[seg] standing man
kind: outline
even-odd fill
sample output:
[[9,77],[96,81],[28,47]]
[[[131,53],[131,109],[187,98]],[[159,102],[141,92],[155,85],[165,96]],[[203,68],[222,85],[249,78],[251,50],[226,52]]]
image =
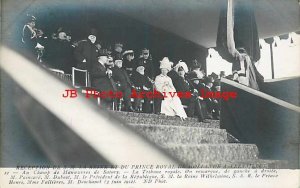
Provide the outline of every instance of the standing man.
[[119,43],[115,43],[114,45],[114,49],[112,53],[113,60],[114,59],[118,59],[122,58],[123,46],[123,44],[118,42]]
[[127,72],[128,75],[131,76],[133,72],[136,68],[137,65],[136,64],[134,60],[135,56],[134,58],[134,51],[132,50],[125,50],[127,51],[123,52],[124,65],[123,66]]
[[143,65],[145,68],[145,75],[151,79],[153,80],[154,78],[154,70],[153,66],[152,57],[151,57],[149,49],[145,48],[142,50],[142,54],[140,58],[139,59],[139,65]]
[[71,68],[73,65],[73,49],[70,42],[68,41],[68,37],[65,31],[61,28],[60,28],[57,33],[57,39],[54,40],[52,39],[48,42],[46,48],[47,50],[45,54],[45,60],[49,67],[62,70],[66,73],[69,74],[71,73]]
[[23,28],[22,35],[22,42],[25,46],[25,47],[28,52],[33,54],[36,55],[36,51],[35,48],[37,44],[37,33],[35,29],[36,19],[34,16],[31,16],[27,15],[27,19],[26,23]]
[[98,60],[98,47],[97,49],[95,41],[96,43],[97,36],[96,38],[97,33],[95,29],[91,29],[89,33],[88,32],[87,40],[80,41],[74,52],[75,58],[77,62],[77,67],[80,69],[88,70],[88,72],[90,72],[92,68],[92,64],[97,64]]

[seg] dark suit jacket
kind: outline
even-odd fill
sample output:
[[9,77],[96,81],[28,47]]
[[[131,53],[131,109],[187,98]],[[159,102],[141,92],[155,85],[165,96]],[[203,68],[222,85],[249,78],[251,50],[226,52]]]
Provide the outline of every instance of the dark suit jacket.
[[122,89],[130,88],[132,84],[132,83],[126,71],[122,68],[121,68],[114,66],[112,69],[113,74],[112,75],[112,76],[114,80],[114,81],[119,82],[120,82],[121,86],[121,90]]
[[[77,62],[77,66],[78,68],[88,70],[90,73],[94,63],[98,64],[98,50],[96,46],[88,40],[84,40],[80,42],[79,43],[74,52],[74,55]],[[86,59],[86,63],[81,62],[85,59]]]
[[23,33],[22,40],[25,45],[29,50],[34,51],[35,49],[36,44],[37,46],[37,42],[36,38],[31,38],[33,34],[34,33],[30,30],[28,25],[25,25],[23,31]]
[[142,75],[139,73],[135,71],[134,71],[131,77],[130,78],[134,86],[137,87],[142,88],[144,86],[150,89],[152,88],[152,84],[151,83],[147,77],[146,75]]
[[179,76],[179,78],[174,81],[173,84],[177,92],[186,92],[191,91],[192,87],[191,89],[189,82],[186,79]]
[[150,56],[147,60],[143,59],[144,58],[139,58],[138,63],[138,65],[143,65],[145,68],[145,75],[152,79],[154,79],[154,69],[152,59]]
[[47,42],[46,51],[44,57],[48,65],[53,68],[62,70],[66,73],[70,74],[71,72],[72,66],[76,66],[73,58],[73,48],[72,48],[70,43],[66,41],[63,41],[58,39],[56,40],[51,39]]
[[92,67],[92,71],[91,69],[90,74],[91,79],[92,87],[96,88],[99,91],[114,91],[113,86],[113,81],[109,79],[107,74],[106,73],[106,67],[99,63],[94,63]]

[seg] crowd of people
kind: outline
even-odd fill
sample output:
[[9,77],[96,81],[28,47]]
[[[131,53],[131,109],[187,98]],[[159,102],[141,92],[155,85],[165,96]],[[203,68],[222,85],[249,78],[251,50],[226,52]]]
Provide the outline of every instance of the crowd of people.
[[[22,41],[28,51],[36,55],[39,61],[43,61],[49,67],[62,70],[66,73],[71,73],[71,68],[76,67],[83,70],[87,70],[89,74],[91,87],[99,91],[121,91],[123,94],[124,106],[123,111],[164,114],[170,116],[178,116],[183,120],[188,117],[197,117],[199,121],[203,121],[207,118],[219,119],[220,109],[220,101],[213,98],[202,98],[199,91],[202,89],[209,91],[220,91],[220,77],[225,76],[223,72],[219,76],[214,73],[206,77],[201,64],[196,59],[191,62],[187,63],[181,60],[176,63],[171,62],[168,57],[161,58],[159,67],[161,74],[155,75],[155,68],[149,48],[142,48],[138,57],[135,57],[136,52],[131,49],[124,49],[124,45],[117,41],[111,49],[103,47],[97,40],[97,31],[94,29],[90,29],[83,40],[72,42],[70,34],[61,27],[47,39],[47,43],[40,40],[43,38],[43,32],[35,28],[36,17],[30,16],[23,29]],[[155,91],[165,96],[161,98],[135,98],[132,103],[132,90],[137,91]],[[103,98],[101,104],[104,107],[110,109],[114,98]],[[172,95],[173,92],[191,92],[191,97],[180,97]],[[188,68],[187,64],[191,65]]]

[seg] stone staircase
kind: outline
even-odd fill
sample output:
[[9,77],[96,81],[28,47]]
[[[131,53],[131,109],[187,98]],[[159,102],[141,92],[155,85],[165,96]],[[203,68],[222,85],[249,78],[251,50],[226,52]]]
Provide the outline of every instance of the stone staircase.
[[218,120],[210,120],[206,123],[198,122],[196,118],[189,118],[183,122],[177,117],[165,116],[163,115],[149,114],[126,112],[112,112],[120,118],[124,120],[138,132],[165,150],[187,167],[210,168],[287,168],[287,161],[271,160],[267,160],[259,159],[259,152],[257,146],[253,144],[244,144],[240,143],[229,134],[224,129],[220,129],[220,125]]

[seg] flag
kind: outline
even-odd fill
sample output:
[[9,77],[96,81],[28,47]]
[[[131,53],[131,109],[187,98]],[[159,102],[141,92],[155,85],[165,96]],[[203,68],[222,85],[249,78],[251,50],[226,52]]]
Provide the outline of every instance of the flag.
[[[233,63],[235,60],[232,53],[235,49],[244,48],[247,52],[253,62],[257,62],[260,58],[260,54],[259,41],[257,27],[255,17],[251,0],[237,0],[239,1],[228,0],[228,4],[221,8],[219,19],[218,31],[216,45],[217,43],[216,50],[220,53],[221,57],[229,62]],[[232,37],[233,44],[230,43]]]

